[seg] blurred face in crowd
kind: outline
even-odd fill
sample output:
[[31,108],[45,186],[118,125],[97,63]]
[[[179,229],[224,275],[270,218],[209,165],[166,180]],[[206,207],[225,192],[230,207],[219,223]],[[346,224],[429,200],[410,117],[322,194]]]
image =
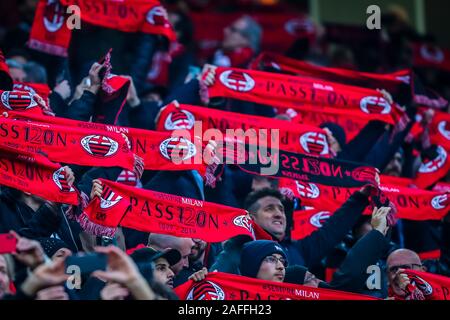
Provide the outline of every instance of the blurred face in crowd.
[[257,212],[250,212],[251,215],[254,221],[262,228],[278,238],[279,240],[283,239],[285,234],[286,228],[286,217],[284,207],[282,203],[278,198],[270,196],[266,196],[258,200],[255,207]]
[[20,82],[24,82],[26,77],[26,74],[24,70],[23,69],[15,68],[11,68],[9,69],[11,77],[14,81]]
[[405,295],[404,291],[399,288],[398,284],[394,281],[396,273],[399,269],[410,269],[420,271],[426,271],[426,268],[422,264],[419,256],[413,251],[406,249],[398,249],[393,252],[388,256],[387,261],[387,268],[389,284],[394,291],[398,295]]
[[257,278],[263,280],[279,282],[284,282],[285,273],[286,261],[282,255],[278,254],[272,254],[274,255],[267,256],[262,262],[260,266],[259,270],[257,274]]
[[201,259],[205,251],[207,244],[206,242],[200,239],[192,239],[194,243],[194,245],[191,250],[191,254],[189,256],[189,262],[193,263]]
[[174,272],[172,271],[168,262],[166,259],[161,257],[155,261],[155,265],[154,276],[155,280],[171,288],[173,288],[173,286]]
[[6,259],[3,255],[0,255],[0,300],[5,294],[9,293],[9,289],[10,281],[8,273],[8,268],[7,264]]
[[402,156],[400,152],[397,152],[394,156],[393,158],[388,164],[385,169],[383,173],[387,175],[399,177],[401,176],[402,168]]
[[238,19],[229,26],[224,29],[224,38],[222,44],[223,49],[228,50],[232,50],[249,46],[250,44],[249,40],[244,36],[243,32],[247,26],[247,22],[243,19]]
[[191,253],[191,251],[194,246],[194,242],[190,238],[186,238],[181,241],[180,242],[178,246],[171,248],[179,251],[181,255],[181,260],[176,264],[171,267],[176,276],[183,268],[188,268],[189,266],[189,257]]

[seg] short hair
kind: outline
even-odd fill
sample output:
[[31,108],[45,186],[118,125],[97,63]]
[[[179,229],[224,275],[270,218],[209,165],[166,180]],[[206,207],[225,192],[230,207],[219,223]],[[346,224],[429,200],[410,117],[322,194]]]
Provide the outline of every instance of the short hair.
[[24,66],[23,68],[26,74],[26,80],[27,82],[38,83],[47,83],[47,72],[45,68],[41,65],[35,62],[27,62]]
[[279,199],[283,204],[285,201],[285,197],[281,194],[279,190],[275,189],[268,188],[264,188],[259,190],[251,192],[246,198],[244,202],[244,209],[250,212],[255,212],[260,208],[256,206],[255,206],[260,199],[268,196],[273,197]]
[[246,27],[243,31],[242,29],[242,34],[249,40],[250,44],[250,46],[255,52],[259,52],[262,38],[262,31],[263,33],[261,26],[251,17],[247,15],[243,15],[240,19],[243,19],[246,23]]

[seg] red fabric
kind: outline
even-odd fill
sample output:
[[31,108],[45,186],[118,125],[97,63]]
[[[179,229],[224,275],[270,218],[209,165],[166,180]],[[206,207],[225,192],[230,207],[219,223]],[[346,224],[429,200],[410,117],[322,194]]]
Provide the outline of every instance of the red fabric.
[[324,210],[312,209],[307,209],[309,210],[294,211],[293,218],[293,228],[291,231],[291,238],[294,240],[299,240],[304,238],[308,236],[315,231],[322,227],[324,222],[332,215],[332,212]]
[[327,282],[331,282],[334,274],[335,273],[337,269],[335,268],[326,268],[325,271],[325,281]]
[[218,272],[210,272],[202,282],[195,282],[191,280],[175,288],[175,292],[181,300],[378,300],[373,297],[329,289],[315,288],[299,285],[262,280]]
[[0,91],[0,111],[7,111],[5,112],[13,111],[17,111],[31,113],[39,115],[43,115],[45,113],[42,111],[48,107],[40,103],[36,97],[29,91],[20,91],[16,90],[10,91]]
[[381,93],[373,89],[345,85],[321,80],[317,80],[266,72],[231,68],[225,68],[217,67],[216,72],[216,79],[213,85],[208,87],[209,98],[224,97],[253,102],[286,109],[291,108],[295,110],[308,110],[318,112],[328,109],[346,111],[357,111],[366,118],[372,120],[378,120],[393,124],[403,113],[395,106],[386,101]]
[[415,43],[413,46],[413,63],[415,67],[434,68],[450,72],[450,50],[441,48],[437,46],[431,44],[423,43]]
[[281,120],[266,117],[252,116],[241,114],[188,105],[181,105],[178,107],[174,104],[170,104],[161,111],[156,128],[161,131],[171,131],[175,129],[193,129],[195,121],[200,121],[202,126],[202,130],[213,129],[219,129],[225,135],[227,129],[241,129],[245,131],[252,129],[256,130],[254,135],[257,135],[260,129],[267,129],[268,137],[258,140],[259,147],[266,142],[268,147],[272,146],[270,135],[273,129],[278,129],[280,133],[279,148],[288,151],[313,155],[319,155],[323,157],[328,157],[330,153],[325,131],[317,127],[305,125],[296,124]]
[[[117,133],[105,132],[87,128],[77,128],[72,126],[68,126],[68,122],[64,125],[19,120],[15,120],[8,118],[0,118],[0,143],[3,145],[8,145],[34,152],[43,152],[53,161],[88,166],[111,167],[119,166],[133,171],[134,165],[134,156],[123,136]],[[45,121],[46,117],[34,115],[36,119],[41,119]]]
[[[380,188],[391,202],[396,206],[398,218],[413,220],[441,220],[447,213],[449,207],[450,209],[450,201],[449,194],[418,189],[408,188],[395,185],[391,185],[381,184]],[[333,212],[339,208],[355,191],[359,190],[359,188],[347,188],[326,186],[318,184],[284,179],[280,180],[279,188],[287,188],[291,190],[295,196],[301,199],[302,205],[314,207],[317,210],[323,210]],[[372,212],[366,210],[366,214],[371,214]]]
[[[186,170],[197,170],[202,174],[206,173],[206,166],[201,160],[197,161],[196,157],[202,156],[197,144],[187,139],[172,137],[172,133],[166,133],[154,131],[124,127],[95,123],[79,121],[56,117],[40,117],[29,114],[15,113],[10,112],[10,117],[15,118],[24,118],[36,121],[48,123],[56,125],[64,125],[83,130],[88,130],[97,132],[101,132],[108,135],[118,135],[123,133],[127,136],[130,143],[132,152],[143,159],[145,169],[150,170],[169,170],[173,171]],[[185,163],[176,164],[171,160],[170,156],[185,146],[188,146],[187,153],[182,153],[186,159]]]
[[[294,13],[279,13],[270,12],[266,13],[251,13],[250,15],[259,23],[263,30],[261,46],[263,50],[271,49],[280,52],[286,52],[296,39],[303,38],[314,39],[316,35],[316,28],[313,22],[305,15]],[[219,48],[223,38],[224,29],[231,24],[237,19],[244,15],[244,12],[235,13],[211,12],[209,10],[207,14],[194,12],[190,13],[194,27],[194,41],[198,44],[199,56],[204,59],[210,57]]]
[[440,249],[439,249],[431,251],[418,253],[419,256],[422,261],[425,260],[436,260],[440,259],[441,253]]
[[100,0],[61,0],[64,5],[74,4],[80,7],[81,19],[86,22],[97,26],[115,29],[125,32],[139,32],[162,35],[166,37],[171,41],[176,40],[176,35],[166,16],[164,16],[162,7],[159,0],[124,0],[120,1]]
[[382,74],[368,73],[345,69],[324,67],[318,66],[302,61],[300,61],[276,54],[267,52],[263,52],[253,62],[251,68],[258,70],[263,70],[263,68],[270,67],[277,70],[282,73],[297,75],[342,83],[350,85],[360,86],[374,89],[378,89],[384,88],[392,94],[400,93],[403,87],[407,87],[410,97],[412,97],[411,74],[411,70],[402,70],[394,73],[386,74]]
[[440,145],[450,152],[450,114],[443,112],[436,111],[432,121],[430,125],[430,142],[433,144]]
[[425,189],[441,179],[447,174],[450,168],[450,162],[448,158],[448,152],[442,147],[438,145],[435,152],[433,157],[429,158],[423,158],[420,166],[416,176],[414,180],[414,183],[417,187]]
[[49,106],[49,96],[51,92],[51,91],[48,85],[39,83],[14,82],[13,86],[14,90],[21,91],[25,91],[29,92],[34,95],[35,94],[39,95]]
[[443,276],[430,273],[412,270],[404,270],[410,280],[411,284],[407,286],[406,293],[407,295],[404,297],[399,297],[394,295],[392,290],[390,290],[390,296],[394,296],[395,300],[450,300],[450,278]]
[[59,0],[40,0],[37,6],[28,44],[30,48],[50,54],[65,57],[67,57],[67,51],[71,37],[71,31],[66,24],[67,15],[65,6],[63,6]]
[[0,184],[37,195],[51,201],[70,204],[74,205],[78,205],[78,195],[76,190],[67,184],[66,173],[59,164],[50,161],[42,155],[29,152],[8,147],[2,145],[0,148]]
[[433,191],[444,193],[445,192],[450,193],[450,183],[439,182],[433,187]]
[[5,58],[1,49],[0,50],[0,90],[12,90],[13,81],[11,77],[9,72],[9,68],[6,62]]
[[208,202],[126,186],[121,184],[101,179],[103,187],[103,193],[101,198],[95,197],[85,210],[80,222],[87,231],[97,235],[107,235],[111,236],[119,225],[129,228],[145,232],[169,234],[173,236],[199,238],[209,242],[221,242],[237,235],[247,235],[254,239],[253,224],[247,215],[247,211]]

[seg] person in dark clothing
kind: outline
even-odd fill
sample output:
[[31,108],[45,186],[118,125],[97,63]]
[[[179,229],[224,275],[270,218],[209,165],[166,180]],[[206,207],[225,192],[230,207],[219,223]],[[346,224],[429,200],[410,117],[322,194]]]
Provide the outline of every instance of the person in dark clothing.
[[[245,206],[254,221],[267,232],[283,247],[287,254],[290,263],[302,265],[311,268],[318,264],[333,248],[336,244],[340,242],[356,222],[368,204],[369,188],[365,187],[359,191],[355,192],[327,221],[324,226],[307,237],[298,241],[293,241],[288,237],[286,237],[286,221],[285,208],[282,203],[284,198],[279,191],[270,189],[263,189],[250,194],[247,199]],[[224,249],[218,257],[216,262],[211,269],[215,270],[238,274],[237,264],[238,266],[239,256],[243,243],[250,241],[248,237],[235,237],[224,244]]]

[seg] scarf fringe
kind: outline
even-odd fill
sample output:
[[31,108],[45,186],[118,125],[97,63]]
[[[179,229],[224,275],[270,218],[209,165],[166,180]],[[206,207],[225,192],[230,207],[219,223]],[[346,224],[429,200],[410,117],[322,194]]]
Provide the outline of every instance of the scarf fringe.
[[87,232],[93,235],[98,236],[114,237],[117,228],[113,228],[100,225],[95,223],[90,220],[88,216],[84,213],[83,213],[78,217],[78,221],[81,227]]

